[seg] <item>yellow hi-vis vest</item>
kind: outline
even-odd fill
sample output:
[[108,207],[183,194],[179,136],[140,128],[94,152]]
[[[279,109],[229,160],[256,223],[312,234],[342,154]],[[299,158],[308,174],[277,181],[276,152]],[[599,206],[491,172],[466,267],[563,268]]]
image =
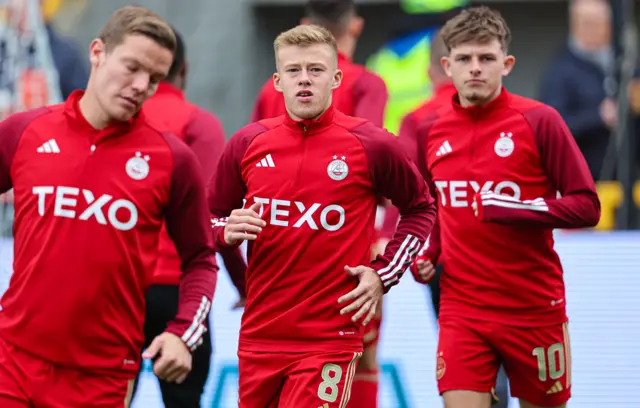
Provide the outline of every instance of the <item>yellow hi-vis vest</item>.
[[389,47],[383,48],[367,60],[367,68],[378,74],[384,81],[387,87],[389,96],[387,105],[385,110],[384,127],[390,132],[397,135],[402,121],[405,116],[431,97],[432,93],[432,87],[426,71],[429,65],[431,34],[426,35],[407,52],[400,56]]
[[405,12],[410,14],[433,13],[443,12],[468,5],[471,2],[468,0],[401,0],[401,7]]

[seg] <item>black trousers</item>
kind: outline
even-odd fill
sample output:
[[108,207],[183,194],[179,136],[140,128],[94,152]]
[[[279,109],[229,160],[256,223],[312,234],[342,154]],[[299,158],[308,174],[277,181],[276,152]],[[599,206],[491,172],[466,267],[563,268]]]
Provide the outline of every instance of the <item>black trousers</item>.
[[[193,354],[192,365],[192,370],[186,379],[182,384],[170,383],[160,380],[159,381],[163,401],[166,408],[200,408],[200,401],[209,372],[212,349],[211,336],[208,332],[203,338],[203,344],[197,348]],[[163,333],[167,325],[177,314],[179,287],[175,285],[154,285],[148,290],[146,298],[147,305],[144,328],[145,344],[143,348],[147,348],[155,337]],[[139,377],[139,372],[134,385],[134,395],[137,388]],[[206,322],[208,330],[208,318]]]
[[[493,405],[494,408],[507,408],[509,403],[509,390],[507,377],[503,367],[501,367],[497,377],[496,391],[499,401],[497,404]],[[429,288],[431,292],[431,296],[434,314],[436,319],[438,318],[440,305],[440,279],[443,272],[443,268],[441,264],[436,266],[436,274],[429,284]]]

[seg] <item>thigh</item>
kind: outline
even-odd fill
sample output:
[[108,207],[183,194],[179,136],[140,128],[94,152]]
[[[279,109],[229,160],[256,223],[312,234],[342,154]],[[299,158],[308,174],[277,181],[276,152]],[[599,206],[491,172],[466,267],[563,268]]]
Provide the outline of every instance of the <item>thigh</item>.
[[289,362],[286,354],[260,353],[238,351],[239,363],[239,387],[238,391],[239,399],[239,408],[277,408],[284,381],[284,376],[285,368]]
[[346,407],[350,397],[351,388],[358,361],[362,354],[361,352],[336,352],[302,356],[298,361],[291,365],[287,373],[287,378],[283,387],[278,408],[320,407],[325,408],[342,408]]
[[485,336],[485,323],[459,319],[448,318],[440,321],[436,374],[440,394],[450,391],[473,391],[483,393],[491,393],[495,386],[497,375],[500,365],[500,358]]
[[504,328],[505,336],[499,347],[509,379],[512,396],[528,402],[535,406],[550,407],[560,406],[569,400],[571,392],[571,356],[568,325],[565,323],[560,325],[535,328]]
[[82,371],[63,368],[58,368],[52,372],[46,395],[43,399],[43,406],[50,408],[93,407],[98,408],[122,408],[130,405],[134,382],[134,378],[119,377],[101,374],[89,373]]
[[211,337],[209,333],[205,333],[203,337],[203,344],[194,351],[192,362],[192,369],[184,382],[180,384],[160,381],[160,387],[165,408],[200,408],[200,402],[209,373],[212,353]]

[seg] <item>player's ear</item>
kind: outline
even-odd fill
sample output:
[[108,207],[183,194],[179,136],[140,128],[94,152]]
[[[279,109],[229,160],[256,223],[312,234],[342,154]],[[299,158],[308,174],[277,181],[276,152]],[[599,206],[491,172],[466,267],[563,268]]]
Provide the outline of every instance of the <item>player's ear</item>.
[[355,16],[351,18],[349,25],[348,31],[351,36],[355,38],[358,38],[361,34],[364,28],[364,19],[359,16]]
[[273,80],[274,88],[279,92],[283,92],[283,90],[280,84],[280,77],[278,73],[277,72],[273,74]]
[[334,89],[338,88],[341,84],[343,77],[343,71],[339,69],[336,69],[334,76],[334,80],[333,82],[332,89]]
[[448,77],[451,77],[452,76],[451,71],[451,66],[449,57],[445,57],[447,56],[441,58],[441,65],[445,73],[446,73]]
[[516,61],[514,56],[510,55],[505,56],[504,64],[504,68],[502,74],[503,76],[507,76],[512,70],[514,66]]
[[106,51],[104,42],[101,39],[97,38],[91,42],[89,49],[89,59],[92,66],[96,67],[100,64],[101,58],[105,51]]

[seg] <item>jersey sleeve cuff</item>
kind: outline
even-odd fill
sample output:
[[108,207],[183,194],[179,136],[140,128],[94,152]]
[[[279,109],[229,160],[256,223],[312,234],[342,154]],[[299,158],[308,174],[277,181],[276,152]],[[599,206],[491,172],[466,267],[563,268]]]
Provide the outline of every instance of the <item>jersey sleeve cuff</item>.
[[376,272],[382,281],[384,293],[388,292],[392,286],[394,286],[399,282],[400,276],[397,272],[389,271],[386,264],[378,260],[372,261],[372,267]]
[[204,336],[207,332],[207,329],[202,322],[197,326],[195,330],[185,330],[184,325],[170,323],[164,331],[170,333],[180,338],[187,348],[192,352],[196,350],[203,342]]

